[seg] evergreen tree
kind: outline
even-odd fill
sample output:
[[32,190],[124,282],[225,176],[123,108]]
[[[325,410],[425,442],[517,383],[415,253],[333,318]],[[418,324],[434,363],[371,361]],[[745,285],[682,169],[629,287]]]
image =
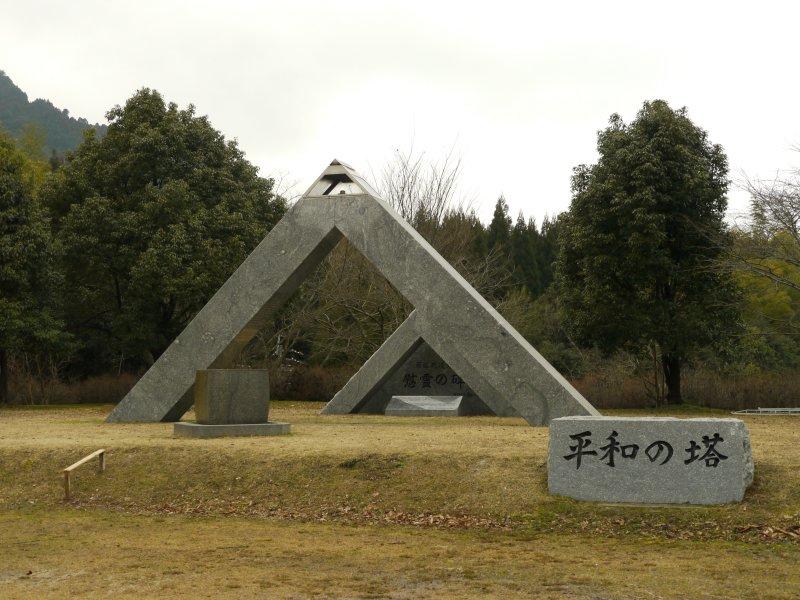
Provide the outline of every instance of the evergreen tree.
[[273,193],[273,180],[258,177],[257,168],[247,161],[235,142],[228,141],[191,107],[182,111],[174,104],[166,104],[157,92],[143,88],[124,105],[108,112],[108,133],[100,140],[89,130],[83,142],[54,175],[47,195],[64,251],[64,268],[71,285],[65,289],[68,324],[84,341],[82,373],[121,363],[132,369],[154,361],[284,213],[285,201]]
[[526,222],[521,212],[520,212],[511,233],[510,242],[511,250],[510,254],[516,282],[520,286],[525,288],[532,298],[538,296],[542,290],[539,250],[539,233],[534,220],[530,219]]
[[693,124],[684,109],[674,111],[663,101],[646,102],[634,121],[626,125],[618,115],[611,116],[610,126],[598,135],[599,160],[595,165],[577,167],[573,180],[574,197],[561,232],[557,271],[560,298],[566,312],[566,319],[583,341],[593,343],[608,351],[622,347],[657,347],[660,352],[668,403],[681,403],[681,367],[697,349],[730,333],[738,322],[731,304],[737,293],[729,276],[708,267],[721,252],[718,240],[724,239],[728,163],[721,147],[710,143],[705,131]]
[[496,250],[507,254],[511,235],[512,220],[509,214],[509,209],[505,199],[501,194],[496,203],[492,220],[488,228],[487,237],[487,247],[489,251]]
[[539,246],[537,253],[540,266],[541,281],[542,291],[546,290],[552,283],[554,279],[555,263],[558,253],[560,217],[551,218],[546,215],[542,223],[538,242]]
[[500,297],[505,296],[509,291],[508,284],[513,283],[514,267],[511,256],[511,242],[512,222],[505,198],[501,195],[496,202],[493,217],[486,231],[486,241],[485,248],[487,257],[495,264],[497,273],[501,276],[502,281],[498,287]]
[[12,352],[51,350],[64,340],[62,332],[51,305],[51,294],[56,283],[49,224],[45,213],[34,194],[40,168],[28,159],[22,151],[16,149],[11,139],[0,133],[0,291],[0,404],[9,401],[9,360]]

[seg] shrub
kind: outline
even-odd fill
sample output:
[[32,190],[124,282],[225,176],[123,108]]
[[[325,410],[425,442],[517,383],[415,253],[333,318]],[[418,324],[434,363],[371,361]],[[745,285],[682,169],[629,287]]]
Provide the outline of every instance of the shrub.
[[138,377],[127,373],[117,375],[106,374],[72,382],[68,382],[50,379],[46,380],[38,379],[30,375],[20,375],[13,380],[11,397],[14,403],[35,405],[64,404],[118,403],[137,381]]
[[270,397],[274,399],[286,400],[329,401],[337,391],[341,389],[357,369],[353,367],[330,367],[294,365],[270,369]]
[[[735,410],[763,407],[800,407],[800,373],[782,372],[728,375],[705,370],[696,370],[685,373],[683,380],[684,397],[685,403],[712,408]],[[646,388],[644,379],[627,376],[613,376],[591,373],[573,382],[576,388],[598,409],[611,408],[642,408],[653,407],[654,403]]]
[[[800,407],[800,373],[755,373],[727,375],[705,370],[696,370],[685,373],[683,383],[686,402],[694,405],[729,410],[764,407]],[[11,396],[15,403],[40,405],[55,404],[117,403],[133,386],[139,377],[132,374],[102,375],[71,382],[39,378],[18,372],[12,379]],[[356,367],[330,367],[294,365],[270,370],[270,394],[272,399],[327,402],[342,388],[355,371]],[[571,382],[597,409],[620,408],[652,408],[654,404],[644,379],[630,376],[622,369],[611,368],[592,372]]]

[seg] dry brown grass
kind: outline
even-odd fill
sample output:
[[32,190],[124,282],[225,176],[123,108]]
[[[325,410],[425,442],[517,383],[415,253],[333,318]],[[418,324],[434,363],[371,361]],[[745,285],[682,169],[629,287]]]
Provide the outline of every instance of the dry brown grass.
[[[272,402],[269,419],[293,423],[293,435],[270,438],[233,438],[209,440],[181,440],[172,438],[172,425],[167,423],[123,424],[106,424],[104,420],[112,406],[34,407],[14,407],[0,411],[0,448],[36,447],[53,449],[102,444],[118,447],[164,446],[175,448],[218,449],[222,448],[241,449],[252,453],[282,456],[312,454],[333,454],[337,455],[403,452],[420,453],[425,452],[482,454],[516,456],[527,453],[533,447],[542,448],[547,438],[547,428],[531,428],[520,418],[475,417],[459,419],[445,418],[410,418],[367,415],[318,415],[324,403],[310,402]],[[183,420],[194,420],[191,412]]]
[[799,549],[795,546],[755,546],[743,543],[678,541],[666,543],[569,535],[522,537],[508,533],[455,532],[401,527],[345,527],[328,524],[304,524],[236,518],[190,518],[179,516],[132,516],[116,513],[59,509],[55,511],[31,510],[0,513],[4,555],[0,570],[0,584],[4,597],[25,598],[212,598],[475,598],[666,599],[795,598],[800,594]]
[[[272,418],[293,422],[292,436],[199,441],[172,438],[169,424],[103,424],[110,407],[17,408],[0,412],[0,527],[14,533],[4,539],[5,559],[0,576],[18,596],[56,595],[59,583],[73,595],[133,594],[177,596],[189,594],[286,597],[521,597],[640,598],[648,589],[655,598],[701,597],[796,597],[800,592],[798,558],[800,527],[800,450],[796,417],[745,417],[752,434],[757,478],[742,504],[718,507],[625,507],[580,503],[547,495],[545,464],[548,430],[528,427],[521,419],[477,418],[407,418],[316,415],[321,404],[277,402]],[[108,447],[108,472],[97,476],[89,466],[77,473],[75,500],[67,507],[61,499],[59,470],[87,451]],[[683,410],[684,417],[713,413]]]
[[[547,428],[530,428],[521,419],[481,418],[404,418],[360,415],[319,416],[320,404],[278,402],[273,409],[273,418],[293,423],[293,435],[280,437],[198,440],[172,439],[170,424],[104,424],[103,419],[110,407],[36,408],[14,409],[0,412],[0,506],[59,505],[59,469],[97,447],[109,448],[109,473],[99,478],[88,472],[77,474],[75,501],[78,505],[136,512],[159,512],[205,514],[234,514],[310,520],[333,519],[348,522],[423,522],[433,516],[433,524],[479,524],[546,531],[645,532],[667,538],[685,536],[721,539],[753,539],[768,527],[800,532],[800,458],[795,417],[748,417],[758,475],[743,504],[710,508],[667,509],[603,507],[548,496],[546,482]],[[683,411],[682,415],[708,414]]]

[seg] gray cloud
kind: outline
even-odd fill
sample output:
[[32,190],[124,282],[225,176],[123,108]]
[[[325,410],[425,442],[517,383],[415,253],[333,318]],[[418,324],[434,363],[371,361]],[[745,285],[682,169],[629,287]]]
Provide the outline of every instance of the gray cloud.
[[[595,134],[615,111],[630,119],[645,99],[664,98],[676,106],[688,105],[691,116],[728,150],[732,171],[764,176],[798,162],[789,148],[800,141],[795,31],[800,11],[793,3],[764,2],[753,4],[679,2],[657,5],[638,2],[486,3],[411,1],[399,3],[359,2],[34,2],[3,2],[0,23],[0,66],[30,95],[44,97],[94,121],[141,86],[154,87],[181,105],[191,102],[228,136],[237,138],[248,156],[267,173],[286,173],[302,187],[334,156],[348,161],[364,171],[377,170],[395,148],[413,146],[435,157],[454,147],[464,160],[463,192],[476,198],[482,217],[489,218],[495,197],[504,192],[512,209],[540,217],[564,210],[569,204],[569,178],[573,165],[594,160]],[[747,197],[740,191],[732,192],[732,211],[746,210]]]

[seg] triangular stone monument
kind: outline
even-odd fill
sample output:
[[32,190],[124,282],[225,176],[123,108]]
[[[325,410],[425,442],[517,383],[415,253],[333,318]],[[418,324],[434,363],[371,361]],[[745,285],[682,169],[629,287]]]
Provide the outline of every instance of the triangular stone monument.
[[[398,332],[424,339],[467,383],[494,414],[517,414],[533,425],[543,425],[560,416],[599,414],[535,349],[350,167],[335,160],[238,268],[111,413],[108,422],[142,422],[177,421],[192,405],[195,375],[198,370],[231,367],[242,349],[343,237],[347,238],[416,309]],[[388,353],[379,353],[378,360],[386,360]],[[404,351],[413,352],[414,341]]]
[[517,412],[498,397],[494,404],[504,406],[503,412],[496,413],[490,409],[474,389],[480,389],[494,397],[499,396],[474,369],[467,370],[466,378],[461,376],[442,355],[446,355],[457,364],[465,364],[455,349],[444,349],[441,354],[427,343],[416,327],[416,311],[414,311],[378,349],[323,409],[323,414],[384,413],[394,395],[461,396],[463,405],[460,414],[468,415],[495,414],[502,416],[518,416]]

